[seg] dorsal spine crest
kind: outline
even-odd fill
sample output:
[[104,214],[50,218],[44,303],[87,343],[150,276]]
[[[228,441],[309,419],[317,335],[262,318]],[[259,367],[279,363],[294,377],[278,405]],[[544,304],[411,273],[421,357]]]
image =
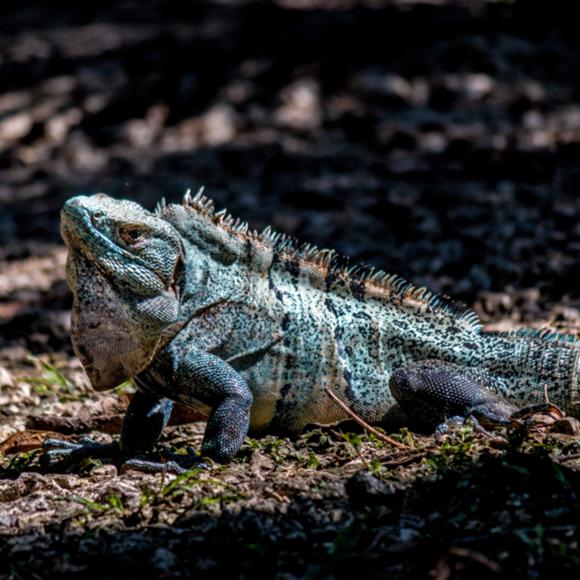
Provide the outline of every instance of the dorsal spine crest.
[[[309,243],[303,244],[291,236],[274,231],[269,225],[261,232],[250,230],[247,222],[231,216],[226,209],[216,211],[214,201],[204,194],[203,186],[193,197],[189,189],[184,195],[182,206],[202,217],[231,235],[252,243],[268,247],[277,258],[275,262],[283,268],[286,263],[302,263],[303,267],[312,267],[320,269],[325,278],[332,281],[330,287],[340,288],[341,293],[352,285],[364,288],[365,297],[385,302],[394,300],[406,307],[426,309],[447,313],[470,328],[477,331],[481,330],[481,324],[475,312],[463,305],[454,302],[446,296],[435,294],[424,287],[417,287],[398,275],[390,274],[372,267],[361,265],[350,265],[348,258],[339,255],[332,249],[321,249]],[[155,210],[159,215],[163,215],[168,209],[163,199]]]
[[532,328],[522,328],[518,329],[504,331],[500,330],[492,330],[486,331],[486,334],[497,336],[510,337],[520,339],[539,340],[549,342],[555,342],[563,344],[580,345],[580,341],[577,336],[570,334],[563,334],[549,328],[542,328],[538,329]]

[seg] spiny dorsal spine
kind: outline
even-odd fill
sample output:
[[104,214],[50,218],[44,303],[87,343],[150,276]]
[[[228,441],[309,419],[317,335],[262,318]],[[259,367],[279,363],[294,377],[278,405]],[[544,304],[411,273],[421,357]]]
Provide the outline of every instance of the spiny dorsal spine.
[[486,331],[486,334],[495,336],[512,337],[519,339],[539,340],[579,346],[580,345],[580,341],[576,335],[560,333],[552,329],[546,328],[537,329],[531,328],[521,328],[507,331],[497,330],[492,330]]
[[[183,206],[201,216],[226,232],[252,242],[267,245],[277,257],[276,264],[296,263],[314,266],[324,271],[325,278],[341,282],[346,288],[353,285],[364,286],[368,296],[377,299],[399,301],[403,306],[418,307],[446,313],[452,316],[455,322],[461,322],[473,330],[480,331],[481,324],[475,312],[445,296],[435,294],[424,287],[417,287],[401,277],[364,265],[349,265],[349,260],[330,249],[321,249],[311,244],[304,244],[290,236],[273,231],[269,225],[261,232],[250,230],[247,223],[230,215],[225,209],[216,212],[214,201],[205,195],[203,186],[194,197],[188,189],[183,199]],[[159,215],[163,215],[167,209],[163,199],[155,210]]]

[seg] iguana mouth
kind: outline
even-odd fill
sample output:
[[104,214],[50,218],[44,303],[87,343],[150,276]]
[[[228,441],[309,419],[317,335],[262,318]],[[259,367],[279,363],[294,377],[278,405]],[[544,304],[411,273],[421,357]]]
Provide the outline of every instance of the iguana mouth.
[[88,246],[90,246],[89,240],[93,240],[100,248],[105,247],[117,251],[124,256],[134,258],[133,256],[111,242],[95,225],[95,216],[80,202],[79,197],[74,197],[66,202],[61,211],[61,234],[67,246],[71,249],[80,250],[90,258],[94,257]]
[[146,263],[134,254],[122,248],[115,243],[96,227],[95,222],[100,216],[97,216],[79,202],[78,198],[73,198],[66,202],[61,212],[61,234],[66,244],[73,249],[84,251],[88,258],[94,258],[94,252],[91,252],[89,245],[86,240],[93,240],[100,249],[105,249],[114,251],[124,258],[136,261],[146,267]]

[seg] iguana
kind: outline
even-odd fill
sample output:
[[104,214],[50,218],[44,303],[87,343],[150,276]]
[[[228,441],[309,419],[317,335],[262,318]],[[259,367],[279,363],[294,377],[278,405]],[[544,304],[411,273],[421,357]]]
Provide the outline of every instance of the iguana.
[[335,252],[301,244],[268,228],[259,234],[221,210],[200,192],[194,198],[188,193],[181,204],[160,203],[153,213],[133,201],[117,200],[103,194],[70,198],[62,209],[61,230],[68,249],[67,278],[73,292],[72,343],[95,389],[104,391],[132,378],[138,389],[127,411],[119,444],[48,442],[50,456],[111,453],[114,447],[135,466],[154,469],[157,465],[137,458],[157,440],[171,413],[172,401],[179,401],[206,411],[209,417],[200,454],[225,463],[235,457],[248,431],[296,433],[309,424],[333,424],[349,418],[342,409],[330,401],[325,389],[330,389],[365,421],[381,425],[397,403],[413,421],[436,425],[451,416],[472,416],[485,423],[508,423],[518,403],[542,402],[546,389],[550,400],[572,415],[580,414],[579,372],[580,343],[569,336],[526,329],[508,332],[485,331],[474,312],[397,277],[368,267],[351,266]]

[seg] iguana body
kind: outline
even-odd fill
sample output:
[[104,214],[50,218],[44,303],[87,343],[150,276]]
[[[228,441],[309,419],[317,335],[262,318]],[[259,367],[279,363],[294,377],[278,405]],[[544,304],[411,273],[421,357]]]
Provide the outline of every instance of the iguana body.
[[69,249],[68,278],[75,297],[73,312],[73,344],[96,389],[107,389],[133,377],[140,391],[129,410],[122,438],[124,449],[142,449],[153,443],[165,425],[173,400],[207,408],[210,415],[202,452],[224,462],[236,453],[248,430],[297,432],[308,424],[331,424],[348,418],[344,412],[330,401],[324,389],[331,389],[367,422],[380,423],[397,400],[410,418],[435,424],[448,416],[473,414],[485,420],[504,422],[516,408],[502,398],[519,403],[543,402],[545,396],[571,414],[579,414],[579,344],[568,337],[526,331],[505,333],[484,332],[475,314],[394,276],[364,268],[349,268],[334,252],[301,245],[268,229],[259,234],[215,208],[205,196],[186,196],[182,205],[160,205],[153,214],[133,202],[98,195],[69,199],[62,212],[62,232]]

